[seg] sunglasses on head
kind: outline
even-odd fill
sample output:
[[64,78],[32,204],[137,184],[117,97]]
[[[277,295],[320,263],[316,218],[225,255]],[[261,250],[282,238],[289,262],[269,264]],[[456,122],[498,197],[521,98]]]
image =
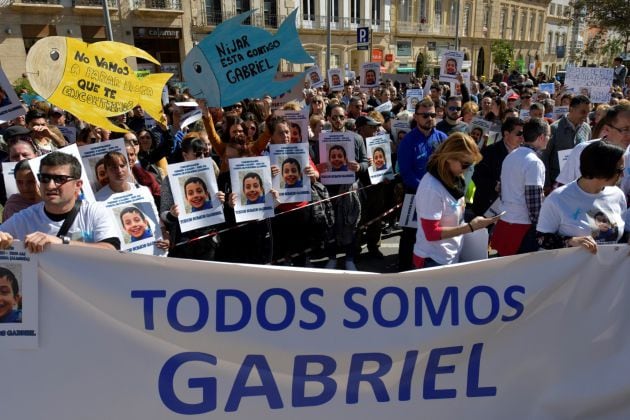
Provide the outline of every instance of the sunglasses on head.
[[55,174],[39,173],[37,177],[40,183],[44,184],[48,184],[52,180],[56,186],[60,186],[72,180],[77,179],[69,175],[59,175]]

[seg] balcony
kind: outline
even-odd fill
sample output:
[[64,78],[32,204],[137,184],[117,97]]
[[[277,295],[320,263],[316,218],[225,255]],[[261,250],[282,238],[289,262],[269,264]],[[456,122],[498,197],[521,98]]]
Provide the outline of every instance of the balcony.
[[[355,31],[359,27],[370,27],[376,32],[390,32],[391,29],[390,22],[386,20],[372,20],[368,19],[342,18],[332,18],[331,25],[331,29],[335,31]],[[261,11],[256,11],[243,23],[257,27],[274,28],[278,28],[287,16],[265,13]],[[201,17],[201,21],[195,25],[203,31],[215,26],[239,14],[234,11],[210,11],[206,10],[205,14]],[[297,26],[299,29],[310,30],[326,30],[327,20],[326,16],[303,14],[301,21],[298,14]]]
[[143,17],[172,18],[178,17],[184,14],[181,0],[134,0],[133,13],[138,16]]
[[[76,14],[80,15],[93,16],[98,16],[102,15],[103,11],[103,0],[73,0],[73,10]],[[109,0],[107,1],[109,12],[113,14],[118,13],[118,7],[116,0]]]
[[[422,23],[406,21],[397,21],[397,32],[400,34],[435,35],[449,37],[455,37],[455,25],[443,25],[433,22]],[[459,31],[464,31],[461,27]]]
[[63,12],[63,7],[60,3],[60,0],[12,0],[10,6],[12,10],[22,13],[33,14],[57,14]]

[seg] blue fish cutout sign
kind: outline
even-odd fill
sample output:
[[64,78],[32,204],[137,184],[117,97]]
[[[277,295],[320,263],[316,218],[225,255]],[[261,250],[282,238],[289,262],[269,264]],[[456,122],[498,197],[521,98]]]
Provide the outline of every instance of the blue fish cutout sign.
[[295,63],[312,63],[313,59],[303,48],[296,29],[297,8],[284,20],[275,35],[260,28],[241,24],[254,10],[241,14],[222,23],[189,52],[183,64],[183,74],[192,95],[196,98],[204,98],[210,107],[228,106],[249,97],[261,97],[267,94],[274,97],[288,91],[297,83],[304,82],[304,73],[284,81],[273,81],[280,58]]

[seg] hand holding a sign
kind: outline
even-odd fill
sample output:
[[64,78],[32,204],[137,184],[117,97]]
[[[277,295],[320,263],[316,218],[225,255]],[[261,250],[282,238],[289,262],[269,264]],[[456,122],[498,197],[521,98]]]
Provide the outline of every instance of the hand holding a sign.
[[4,250],[7,249],[12,246],[14,238],[9,234],[4,232],[0,232],[0,249]]
[[354,161],[349,161],[348,164],[348,168],[350,171],[357,172],[360,170],[360,165],[358,162]]

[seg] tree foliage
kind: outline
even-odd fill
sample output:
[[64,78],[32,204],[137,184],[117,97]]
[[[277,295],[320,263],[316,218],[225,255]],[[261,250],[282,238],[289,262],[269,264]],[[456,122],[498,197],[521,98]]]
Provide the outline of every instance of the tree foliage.
[[514,49],[510,42],[502,40],[495,40],[492,44],[491,49],[492,57],[495,65],[500,68],[507,69],[512,66],[513,62]]
[[610,31],[616,31],[624,41],[624,51],[628,53],[628,46],[630,39],[630,0],[575,0],[572,4],[574,10],[585,12],[586,21],[589,25]]

